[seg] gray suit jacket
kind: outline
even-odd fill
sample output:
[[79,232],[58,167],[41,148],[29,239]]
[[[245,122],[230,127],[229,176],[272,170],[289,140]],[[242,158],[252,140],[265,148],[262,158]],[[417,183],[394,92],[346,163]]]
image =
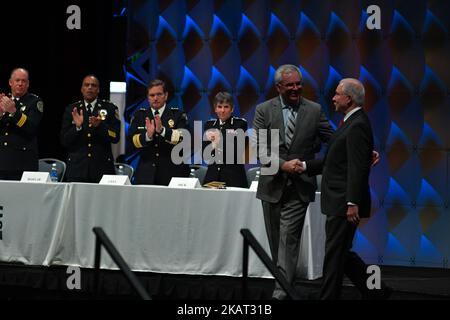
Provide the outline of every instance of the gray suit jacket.
[[[274,98],[259,104],[256,108],[253,127],[258,137],[257,145],[259,150],[269,150],[271,146],[270,133],[267,139],[260,139],[258,129],[266,129],[270,130],[275,129],[279,129],[279,147],[278,149],[279,169],[275,175],[261,175],[259,179],[257,194],[257,198],[271,203],[275,203],[279,202],[289,178],[295,185],[297,191],[302,201],[307,202],[314,201],[317,187],[316,177],[311,177],[304,174],[289,175],[285,172],[281,171],[281,165],[286,161],[298,158],[303,161],[313,159],[315,155],[320,149],[320,142],[328,142],[333,133],[333,130],[328,121],[320,105],[303,97],[298,112],[293,140],[289,150],[285,144],[285,131],[281,101],[279,96]],[[261,151],[259,155],[261,162],[268,162],[260,157]]]

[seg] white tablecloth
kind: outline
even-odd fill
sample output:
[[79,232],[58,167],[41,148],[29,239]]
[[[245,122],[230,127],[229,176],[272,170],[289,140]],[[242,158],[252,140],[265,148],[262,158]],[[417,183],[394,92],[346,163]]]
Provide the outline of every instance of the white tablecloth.
[[[242,237],[239,229],[248,228],[269,254],[270,253],[265,230],[261,204],[253,192],[246,189],[219,190],[201,189],[179,189],[156,186],[119,186],[73,183],[42,184],[0,181],[0,207],[4,207],[1,221],[3,238],[0,242],[0,260],[35,265],[72,265],[92,268],[94,263],[95,237],[91,229],[96,225],[103,228],[131,268],[138,271],[185,274],[242,276]],[[321,276],[324,250],[324,218],[319,209],[319,193],[315,203],[311,204],[306,217],[302,240],[299,264],[300,273],[303,278],[314,279]],[[253,277],[272,277],[251,249],[248,274]],[[102,268],[118,269],[104,250],[102,256]]]

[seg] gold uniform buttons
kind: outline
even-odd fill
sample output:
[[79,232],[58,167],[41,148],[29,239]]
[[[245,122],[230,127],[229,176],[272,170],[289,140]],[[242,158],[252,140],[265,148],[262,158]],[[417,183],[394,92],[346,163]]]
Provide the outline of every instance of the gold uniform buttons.
[[88,156],[89,158],[92,157],[91,153],[88,153]]

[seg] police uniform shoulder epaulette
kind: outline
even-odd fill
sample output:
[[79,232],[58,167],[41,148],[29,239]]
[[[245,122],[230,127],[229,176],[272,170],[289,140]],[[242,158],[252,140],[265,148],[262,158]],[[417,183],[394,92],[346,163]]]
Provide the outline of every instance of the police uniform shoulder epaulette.
[[30,94],[30,95],[37,99],[41,99],[38,95],[31,93]]
[[83,101],[81,100],[79,100],[75,102],[69,104],[69,106],[81,106],[83,105]]
[[205,124],[205,126],[210,125],[210,126],[214,126],[218,120],[219,119],[212,118],[208,120],[207,120]]
[[101,102],[101,103],[113,106],[114,108],[118,108],[117,107],[114,103],[109,100],[104,99],[100,99],[99,102]]
[[32,93],[30,93],[30,96],[35,100],[31,103],[36,103],[36,106],[39,112],[43,113],[44,109],[44,103],[42,99],[38,96]]
[[140,114],[144,114],[149,111],[149,109],[144,107],[142,107],[138,109],[132,114],[132,118],[134,118],[138,115]]
[[144,107],[142,107],[138,109],[131,115],[130,122],[134,122],[133,121],[136,117],[137,116],[142,113],[146,112],[148,109]]
[[99,99],[99,102],[107,104],[111,104],[114,105],[114,103],[109,100],[103,99]]
[[236,120],[239,121],[246,122],[248,121],[244,118],[237,117],[233,117],[236,122]]
[[140,108],[136,110],[131,114],[132,118],[133,118],[137,115],[144,112],[144,111],[148,109],[143,108]]

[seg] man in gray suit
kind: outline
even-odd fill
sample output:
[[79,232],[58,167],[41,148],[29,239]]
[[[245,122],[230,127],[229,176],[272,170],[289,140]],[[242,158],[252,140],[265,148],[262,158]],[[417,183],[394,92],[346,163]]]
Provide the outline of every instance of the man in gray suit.
[[[282,65],[276,71],[274,79],[279,96],[264,102],[257,106],[253,126],[257,136],[257,145],[259,149],[260,161],[263,167],[271,166],[274,161],[279,163],[279,169],[275,174],[265,175],[262,169],[256,197],[262,200],[265,223],[272,256],[280,271],[286,278],[288,282],[292,284],[295,278],[301,235],[306,212],[309,202],[314,201],[317,187],[316,178],[300,174],[302,168],[300,160],[309,160],[314,158],[316,152],[320,151],[320,142],[328,142],[333,133],[332,129],[320,105],[301,96],[302,86],[302,74],[298,67],[291,65]],[[278,130],[279,134],[279,145],[275,146],[269,135],[262,140],[264,129],[269,131]],[[285,299],[286,295],[277,282],[273,294],[274,299]],[[265,150],[272,150],[269,158],[265,157]]]

